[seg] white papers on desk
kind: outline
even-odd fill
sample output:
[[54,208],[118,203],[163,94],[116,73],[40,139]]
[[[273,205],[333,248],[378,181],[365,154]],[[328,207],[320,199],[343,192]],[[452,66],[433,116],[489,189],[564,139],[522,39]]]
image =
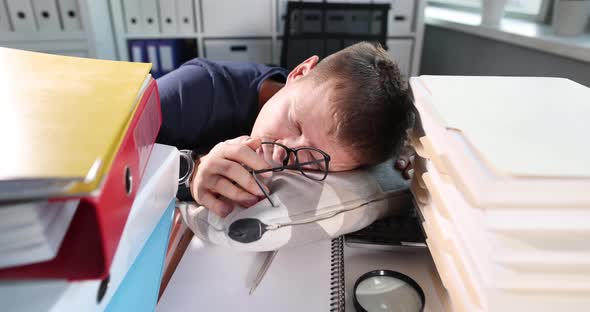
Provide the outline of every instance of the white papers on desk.
[[540,77],[478,77],[456,76],[421,76],[410,79],[415,106],[420,116],[413,142],[424,146],[423,150],[441,173],[449,175],[473,206],[494,209],[501,207],[552,207],[559,206],[582,207],[590,205],[590,161],[590,141],[585,137],[590,131],[590,124],[586,120],[590,113],[590,89],[568,79]]
[[255,292],[249,297],[250,281],[254,278],[266,253],[260,253],[237,251],[226,247],[207,245],[194,236],[191,244],[184,255],[166,289],[157,308],[158,312],[177,311],[255,311],[259,312],[270,311],[294,312],[307,311],[330,311],[330,301],[331,241],[327,240],[297,247],[280,249],[276,257]]
[[589,304],[590,285],[589,264],[590,212],[590,141],[586,139],[590,127],[586,120],[590,112],[590,89],[567,79],[542,77],[491,77],[421,76],[412,78],[410,83],[418,116],[411,141],[418,155],[414,164],[414,179],[411,188],[424,221],[423,227],[428,237],[427,243],[451,300],[462,311],[539,311],[576,310]]
[[0,206],[0,268],[29,264],[53,259],[56,255],[78,206],[79,200],[57,202],[39,201]]

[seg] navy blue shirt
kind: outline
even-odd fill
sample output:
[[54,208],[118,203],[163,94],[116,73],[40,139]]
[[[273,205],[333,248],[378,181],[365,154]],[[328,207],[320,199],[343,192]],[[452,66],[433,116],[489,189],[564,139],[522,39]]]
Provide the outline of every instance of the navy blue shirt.
[[196,58],[184,64],[179,68],[157,80],[160,96],[163,120],[157,142],[175,146],[180,149],[191,149],[201,151],[207,151],[217,143],[243,135],[249,135],[258,113],[258,92],[263,81],[269,78],[278,81],[284,82],[288,74],[286,69],[251,63],[227,62],[216,62],[200,58]]

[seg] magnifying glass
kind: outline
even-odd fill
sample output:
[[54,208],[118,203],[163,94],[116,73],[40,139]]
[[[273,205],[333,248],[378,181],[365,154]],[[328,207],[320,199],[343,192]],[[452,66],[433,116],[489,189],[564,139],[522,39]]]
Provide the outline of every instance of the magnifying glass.
[[422,312],[425,304],[425,296],[423,291],[419,285],[411,278],[401,273],[388,270],[375,270],[364,274],[355,282],[353,293],[353,301],[357,312],[372,312],[376,311],[381,312]]

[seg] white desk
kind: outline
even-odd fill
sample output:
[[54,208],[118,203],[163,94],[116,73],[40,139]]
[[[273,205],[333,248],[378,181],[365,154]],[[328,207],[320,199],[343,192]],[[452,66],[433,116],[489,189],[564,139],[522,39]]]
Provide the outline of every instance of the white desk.
[[[278,257],[288,253],[292,256],[296,255],[294,248],[290,250],[280,250],[274,262],[253,296],[247,297],[247,275],[257,268],[256,262],[260,256],[255,253],[231,250],[226,247],[211,246],[194,236],[169,283],[157,307],[158,312],[177,311],[255,311],[259,312],[276,311],[278,305],[281,311],[329,311],[322,296],[329,284],[329,276],[319,268],[321,259],[330,255],[323,252],[326,244],[320,244],[321,248],[306,247],[306,256],[297,255],[297,261],[304,265],[293,263],[289,266],[276,267]],[[364,273],[378,268],[394,270],[410,276],[421,285],[425,293],[427,303],[424,312],[439,312],[444,311],[440,295],[444,290],[437,275],[429,252],[425,249],[414,251],[392,252],[345,247],[345,261],[346,311],[354,311],[350,295],[356,279]],[[327,276],[305,280],[301,276]],[[269,290],[269,284],[275,289]],[[209,293],[205,296],[203,289]]]

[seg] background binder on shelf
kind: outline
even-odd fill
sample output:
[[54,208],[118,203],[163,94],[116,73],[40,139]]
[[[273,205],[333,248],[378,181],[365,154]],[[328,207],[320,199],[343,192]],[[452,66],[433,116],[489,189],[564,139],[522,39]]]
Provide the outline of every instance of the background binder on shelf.
[[60,19],[58,11],[56,1],[38,0],[32,0],[33,9],[39,28],[40,32],[47,31],[57,32],[61,31]]
[[154,34],[159,33],[160,29],[160,24],[158,11],[158,5],[157,0],[140,0],[140,6],[142,18],[141,22],[142,32],[149,34]]
[[152,68],[151,73],[154,78],[159,78],[162,74],[158,45],[158,41],[156,40],[150,40],[145,42],[147,59],[148,59],[148,62],[152,64]]
[[181,45],[179,40],[159,40],[159,52],[160,63],[161,75],[164,75],[172,71],[177,68],[181,65],[181,49]]
[[3,1],[0,1],[0,31],[10,31],[11,29],[7,7]]
[[131,57],[131,61],[136,62],[148,62],[148,59],[144,40],[130,40],[129,42],[128,40],[129,50],[129,54]]
[[80,13],[79,5],[77,0],[58,0],[58,9],[59,9],[64,31],[80,31],[83,29],[81,20]]
[[194,12],[193,0],[176,0],[177,15],[177,19],[178,27],[180,33],[192,33],[196,31],[195,28],[196,23],[195,21],[193,12]]
[[141,4],[141,0],[123,0],[123,8],[125,13],[126,25],[126,29],[127,33],[133,34],[137,34],[142,32],[142,22]]
[[166,74],[177,68],[182,64],[183,56],[183,50],[184,46],[182,40],[174,39],[162,39],[158,40],[129,40],[128,45],[129,53],[131,61],[136,62],[147,62],[152,63],[152,75],[157,78]]
[[36,31],[37,29],[33,12],[32,6],[30,1],[14,0],[7,0],[6,3],[14,31],[20,32],[21,31],[25,32],[28,31]]
[[162,33],[171,33],[173,34],[178,32],[178,19],[176,15],[177,6],[176,5],[176,0],[159,0],[159,8],[160,18]]

